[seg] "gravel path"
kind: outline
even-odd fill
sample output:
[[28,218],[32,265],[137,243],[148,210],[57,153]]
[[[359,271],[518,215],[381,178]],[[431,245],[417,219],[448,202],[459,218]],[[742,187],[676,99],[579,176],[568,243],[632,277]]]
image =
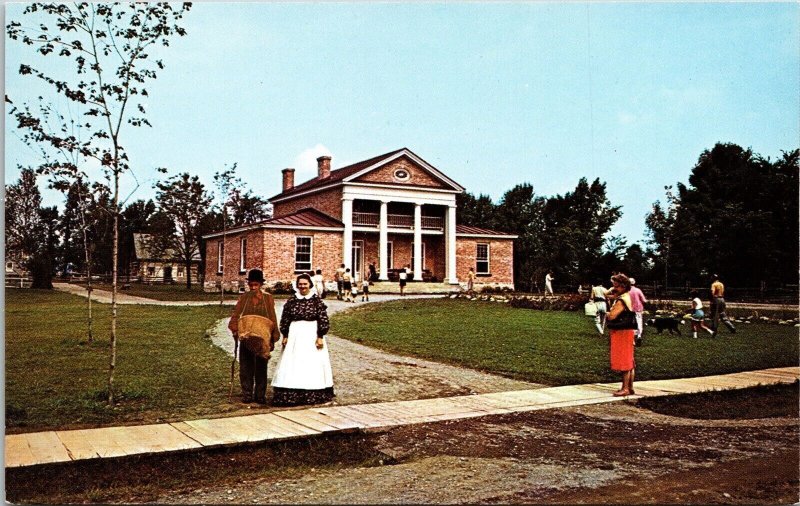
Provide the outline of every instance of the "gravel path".
[[[418,399],[538,388],[542,385],[515,380],[474,370],[384,352],[329,334],[326,338],[330,351],[335,387],[337,404],[354,404]],[[229,318],[218,320],[209,332],[213,342],[232,356],[234,343],[227,326]],[[348,303],[336,300],[326,299],[329,315],[344,311],[363,303]],[[268,377],[270,381],[280,359],[281,347],[279,343],[269,360]],[[372,295],[369,304],[400,298],[394,295]],[[280,317],[285,300],[276,300],[276,314]],[[423,298],[432,296],[409,296],[406,298]]]

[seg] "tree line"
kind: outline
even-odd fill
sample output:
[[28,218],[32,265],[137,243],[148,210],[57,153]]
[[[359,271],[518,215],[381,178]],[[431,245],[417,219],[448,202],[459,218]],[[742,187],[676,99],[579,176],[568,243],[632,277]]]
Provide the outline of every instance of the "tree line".
[[[100,183],[90,186],[82,181],[75,181],[64,187],[64,203],[62,212],[55,206],[44,207],[37,181],[39,176],[34,168],[23,168],[17,182],[6,186],[6,249],[8,257],[17,259],[30,271],[34,288],[52,288],[53,276],[66,276],[72,273],[109,275],[112,271],[113,226],[111,218],[113,211],[108,188]],[[146,247],[150,256],[185,265],[187,274],[187,290],[192,288],[191,264],[199,255],[202,264],[206,260],[201,235],[262,220],[271,216],[271,207],[267,201],[253,194],[236,175],[235,163],[232,168],[217,173],[215,181],[226,176],[225,194],[209,190],[199,177],[181,173],[158,182],[153,186],[157,191],[155,199],[137,200],[126,205],[119,214],[119,234],[118,271],[124,279],[133,274],[129,269],[136,258],[134,234],[144,234]]]
[[582,177],[573,191],[550,197],[536,195],[532,184],[522,183],[509,190],[495,204],[488,195],[465,193],[457,197],[459,223],[517,234],[514,249],[514,279],[517,290],[541,292],[545,275],[550,269],[562,287],[575,287],[606,280],[611,272],[620,271],[636,277],[638,282],[666,286],[705,285],[712,273],[720,273],[731,286],[756,287],[766,284],[772,287],[797,284],[798,230],[798,150],[783,153],[779,159],[772,161],[738,145],[720,143],[701,153],[689,176],[689,184],[676,183],[677,191],[671,186],[665,188],[665,203],[656,200],[645,219],[647,239],[644,246],[610,234],[610,230],[620,217],[620,207],[610,202],[606,194],[606,183],[596,179],[590,183]]

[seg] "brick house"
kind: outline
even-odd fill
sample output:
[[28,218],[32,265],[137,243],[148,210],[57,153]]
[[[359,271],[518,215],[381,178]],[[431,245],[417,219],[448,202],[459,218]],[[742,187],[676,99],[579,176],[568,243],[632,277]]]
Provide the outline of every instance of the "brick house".
[[456,224],[456,195],[463,192],[464,188],[408,149],[404,148],[331,171],[331,156],[318,157],[318,176],[299,185],[294,185],[294,168],[283,169],[283,191],[269,199],[274,207],[273,218],[227,230],[223,244],[223,232],[216,232],[204,236],[207,258],[205,276],[207,289],[218,288],[220,282],[231,288],[244,286],[247,270],[258,267],[262,269],[268,285],[292,280],[298,273],[321,269],[326,279],[330,279],[338,266],[343,263],[361,276],[368,274],[368,263],[375,262],[379,281],[393,280],[397,269],[410,265],[413,280],[442,284],[441,289],[465,281],[470,267],[475,269],[478,284],[513,287],[513,242],[515,235]]

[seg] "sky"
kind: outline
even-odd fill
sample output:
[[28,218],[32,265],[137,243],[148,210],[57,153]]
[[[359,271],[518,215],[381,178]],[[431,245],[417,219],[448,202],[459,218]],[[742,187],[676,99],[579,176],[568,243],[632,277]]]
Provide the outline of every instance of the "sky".
[[[237,163],[239,176],[255,194],[267,198],[281,192],[281,169],[294,166],[296,185],[316,175],[316,156],[331,155],[333,170],[405,146],[476,195],[487,194],[496,202],[517,183],[531,183],[537,195],[547,197],[572,191],[581,177],[606,182],[609,201],[623,208],[611,234],[625,237],[629,244],[646,240],[644,219],[655,201],[664,199],[664,186],[686,182],[700,154],[718,142],[736,143],[772,160],[800,146],[800,3],[694,3],[392,2],[226,3],[196,2],[184,21],[188,34],[155,53],[167,66],[148,87],[147,111],[152,128],[127,128],[122,134],[139,188],[130,175],[124,179],[122,195],[130,200],[154,198],[158,167],[195,174],[211,189],[213,174]],[[18,105],[42,92],[16,72],[21,62],[32,60],[30,47],[5,39],[5,94]],[[40,163],[5,118],[5,184],[18,180],[18,167]],[[41,182],[45,204],[60,205],[64,197]],[[5,21],[23,20],[21,4],[7,4]],[[42,61],[44,65],[59,65],[52,57]]]

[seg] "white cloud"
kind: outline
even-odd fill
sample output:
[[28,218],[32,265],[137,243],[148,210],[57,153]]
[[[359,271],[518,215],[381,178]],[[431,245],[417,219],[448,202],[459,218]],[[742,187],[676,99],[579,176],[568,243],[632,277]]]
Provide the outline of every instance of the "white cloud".
[[332,156],[331,151],[322,144],[318,144],[303,151],[294,158],[293,166],[296,170],[295,181],[302,181],[317,176],[317,158],[321,156]]

